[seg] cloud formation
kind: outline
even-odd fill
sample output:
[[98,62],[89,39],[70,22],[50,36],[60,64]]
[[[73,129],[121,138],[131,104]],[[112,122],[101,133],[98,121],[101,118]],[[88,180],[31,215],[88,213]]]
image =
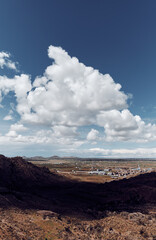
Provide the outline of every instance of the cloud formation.
[[119,157],[126,158],[130,157],[139,158],[137,157],[146,158],[150,157],[149,158],[155,157],[156,153],[156,148],[134,148],[130,149],[126,148],[113,149],[95,148],[90,148],[89,150],[85,150],[89,152],[94,156],[99,155],[102,157],[112,157],[117,158]]
[[5,52],[0,52],[0,68],[4,69],[2,68],[6,67],[10,69],[15,70],[17,71],[16,63],[11,61],[9,58],[10,58],[10,54]]
[[98,131],[95,129],[90,129],[92,130],[88,133],[87,138],[87,140],[92,141],[98,140],[99,131]]
[[12,116],[11,115],[7,115],[2,119],[6,121],[12,120]]
[[29,106],[32,111],[23,113],[22,118],[25,121],[54,125],[82,126],[96,123],[96,116],[101,111],[116,109],[119,110],[127,106],[127,95],[122,92],[120,84],[116,84],[108,74],[104,75],[91,67],[87,67],[83,64],[79,62],[77,58],[69,56],[62,48],[58,47],[50,46],[48,50],[48,54],[54,61],[45,71],[44,77],[37,77],[33,84],[34,90],[30,91],[27,97],[27,101]]
[[121,111],[115,109],[110,111],[102,112],[97,116],[97,124],[104,127],[107,141],[124,141],[143,142],[156,140],[156,125],[154,124],[145,124],[145,122],[138,115],[134,116],[128,109],[125,109]]
[[[109,74],[102,74],[96,69],[86,66],[75,57],[71,57],[67,52],[60,47],[49,46],[48,51],[48,56],[53,60],[51,65],[46,68],[43,76],[37,76],[33,82],[28,74],[15,75],[12,79],[5,76],[0,76],[0,101],[2,102],[4,96],[6,96],[9,92],[13,92],[16,98],[16,112],[20,115],[20,119],[17,124],[11,125],[9,132],[6,135],[7,139],[13,139],[14,141],[58,143],[68,145],[73,143],[76,147],[86,142],[96,141],[124,141],[143,142],[156,140],[156,125],[146,124],[138,115],[134,116],[128,109],[127,99],[130,97],[122,91],[120,83],[115,83]],[[0,67],[8,66],[14,68],[9,59],[10,55],[4,52],[0,52]],[[90,130],[83,139],[79,131],[79,127],[84,127],[90,125]],[[103,127],[104,129],[103,138],[99,137],[99,132],[92,127],[93,125]],[[40,126],[41,130],[31,131],[33,124]],[[8,115],[3,120],[11,120]],[[22,132],[28,131],[27,136]],[[25,124],[30,126],[25,128]]]

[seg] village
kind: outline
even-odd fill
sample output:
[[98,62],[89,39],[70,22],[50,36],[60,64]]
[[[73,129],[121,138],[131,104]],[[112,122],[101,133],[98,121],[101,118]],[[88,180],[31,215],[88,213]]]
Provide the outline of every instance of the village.
[[138,166],[137,168],[108,168],[101,170],[103,169],[99,169],[87,172],[90,174],[101,175],[105,175],[109,176],[113,178],[126,178],[128,176],[139,174],[147,172],[151,172],[152,170],[151,168],[147,168],[141,169],[139,165]]
[[72,170],[72,174],[75,175],[80,175],[78,174],[85,175],[92,175],[107,176],[111,178],[118,178],[116,179],[122,178],[126,178],[131,176],[135,176],[136,175],[145,173],[153,171],[152,170],[152,168],[141,168],[138,164],[138,166],[137,168],[127,167],[122,167],[124,168],[118,167],[110,167],[102,169],[103,168],[98,168],[92,167],[90,171],[78,168],[77,170]]
[[71,179],[75,179],[79,181],[83,181],[98,182],[103,183],[109,181],[127,178],[133,177],[140,174],[149,173],[153,171],[156,171],[156,165],[154,160],[150,160],[134,159],[130,160],[122,159],[123,160],[113,159],[106,160],[104,159],[89,159],[67,158],[62,158],[54,157],[51,159],[39,159],[35,160],[30,159],[29,161],[38,165],[39,166],[43,166],[48,167],[51,171],[67,177]]

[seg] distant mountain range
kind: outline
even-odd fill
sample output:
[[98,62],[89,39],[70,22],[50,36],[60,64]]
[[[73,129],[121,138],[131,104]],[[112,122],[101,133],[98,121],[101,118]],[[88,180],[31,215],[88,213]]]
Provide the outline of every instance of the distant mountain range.
[[56,155],[48,157],[37,156],[29,157],[23,156],[22,158],[26,160],[27,161],[42,161],[57,160],[55,159],[61,160],[65,159],[78,160],[79,159],[80,161],[81,158],[69,156],[70,157],[63,157],[55,156]]
[[71,156],[67,157],[65,156],[63,157],[55,156],[56,155],[48,157],[39,156],[27,157],[25,156],[21,157],[27,161],[42,161],[57,160],[55,159],[62,160],[66,160],[64,159],[72,160],[76,160],[74,161],[78,160],[93,161],[136,161],[134,160],[139,161],[143,160],[146,161],[156,161],[156,158],[90,158],[92,157],[84,158],[77,157]]

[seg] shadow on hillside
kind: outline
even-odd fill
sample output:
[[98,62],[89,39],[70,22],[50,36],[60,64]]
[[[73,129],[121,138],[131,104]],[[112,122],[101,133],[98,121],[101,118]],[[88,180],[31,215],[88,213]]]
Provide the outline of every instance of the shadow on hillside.
[[60,214],[77,216],[89,219],[92,219],[104,217],[106,211],[144,211],[146,210],[145,206],[155,205],[156,201],[156,173],[154,172],[141,175],[129,179],[125,179],[102,184],[72,181],[68,179],[61,177],[56,174],[52,173],[46,168],[40,168],[32,164],[25,161],[21,157],[11,158],[7,158],[1,155],[0,158],[0,207],[6,208],[15,207],[23,209],[41,209],[54,211]]
[[84,217],[87,219],[92,219],[104,217],[106,211],[126,211],[130,212],[137,211],[145,212],[146,210],[145,206],[154,205],[156,198],[156,188],[155,184],[156,180],[156,173],[150,173],[135,177],[130,179],[110,182],[111,183],[100,184],[83,182],[79,182],[64,180],[56,182],[50,186],[39,186],[20,189],[5,191],[1,192],[1,205],[6,208],[11,207],[18,207],[24,209],[39,209],[50,210],[62,215],[75,216]]

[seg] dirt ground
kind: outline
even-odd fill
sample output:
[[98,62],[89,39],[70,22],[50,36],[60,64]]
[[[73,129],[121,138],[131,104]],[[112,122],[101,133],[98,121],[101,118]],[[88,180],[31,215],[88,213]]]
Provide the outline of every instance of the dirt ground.
[[106,212],[104,217],[101,217],[101,219],[89,221],[83,220],[84,219],[78,220],[77,216],[71,217],[59,215],[51,211],[43,210],[22,210],[15,208],[5,210],[0,208],[0,239],[5,240],[47,240],[61,239],[64,240],[75,240],[79,239],[86,240],[94,239],[109,240],[144,240],[142,239],[155,240],[156,238],[156,211],[148,214],[143,214],[139,212],[127,213],[129,212]]

